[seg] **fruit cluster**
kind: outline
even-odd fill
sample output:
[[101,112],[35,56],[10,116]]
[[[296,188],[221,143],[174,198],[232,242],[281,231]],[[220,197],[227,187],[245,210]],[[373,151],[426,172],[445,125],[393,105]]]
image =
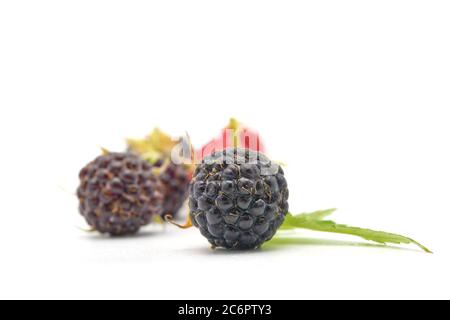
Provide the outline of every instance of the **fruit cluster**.
[[[116,236],[132,234],[158,217],[184,228],[196,226],[213,247],[243,250],[257,248],[274,237],[277,231],[302,228],[318,231],[353,235],[382,244],[391,243],[415,244],[425,251],[430,252],[427,248],[410,238],[395,234],[353,227],[324,219],[335,210],[328,210],[293,216],[288,211],[289,190],[283,169],[263,154],[264,147],[258,134],[232,119],[229,126],[223,129],[218,138],[212,140],[196,152],[189,143],[190,160],[195,159],[188,166],[172,159],[174,147],[187,142],[181,139],[174,139],[157,129],[144,139],[136,140],[128,140],[128,149],[121,153],[106,153],[85,166],[79,174],[80,184],[77,193],[79,200],[79,211],[91,227],[98,232]],[[176,224],[172,219],[183,205],[188,197],[190,214],[185,225]],[[195,167],[196,160],[201,160]]]
[[[127,139],[127,151],[119,153],[110,153],[104,149],[104,155],[100,156],[85,166],[79,174],[80,184],[77,193],[79,201],[79,211],[89,225],[96,231],[116,236],[133,234],[159,216],[163,219],[176,216],[188,197],[188,191],[194,168],[193,164],[186,165],[173,161],[171,152],[174,148],[185,141],[179,138],[175,139],[156,128],[152,133],[143,139]],[[260,140],[257,134],[245,127],[241,127],[237,121],[232,119],[227,127],[223,129],[219,138],[214,139],[192,156],[203,156],[204,150],[219,150],[230,146],[235,143],[239,145],[248,146],[249,136],[248,132],[252,132],[251,140],[255,138],[260,146]],[[241,143],[240,138],[245,138]]]

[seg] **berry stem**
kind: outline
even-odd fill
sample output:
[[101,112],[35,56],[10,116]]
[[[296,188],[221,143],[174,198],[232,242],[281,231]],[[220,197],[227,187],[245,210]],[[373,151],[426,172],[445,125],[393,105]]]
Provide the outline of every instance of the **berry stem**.
[[178,227],[179,228],[184,229],[188,229],[192,227],[193,227],[193,225],[189,214],[186,221],[184,224],[180,224],[174,221],[172,215],[166,215],[165,218],[165,220],[169,223]]

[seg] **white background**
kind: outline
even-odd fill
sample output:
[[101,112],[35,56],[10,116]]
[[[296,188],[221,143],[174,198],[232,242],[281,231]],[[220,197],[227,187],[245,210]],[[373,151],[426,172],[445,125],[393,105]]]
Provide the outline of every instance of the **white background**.
[[[0,298],[449,298],[450,136],[450,5],[448,1],[123,1],[16,1],[0,2],[0,137],[2,150],[0,160]],[[300,231],[298,245],[284,246],[273,244],[260,251],[244,253],[213,251],[196,230],[180,231],[172,227],[150,227],[136,237],[112,240],[78,230],[85,224],[77,212],[76,188],[78,170],[99,153],[99,146],[121,151],[124,136],[143,136],[156,125],[176,135],[188,131],[197,147],[216,135],[232,115],[262,132],[272,157],[285,163],[291,191],[291,206],[293,213],[336,207],[335,221],[410,235],[431,248],[436,254],[425,254],[412,247],[401,249],[379,247],[351,238]]]

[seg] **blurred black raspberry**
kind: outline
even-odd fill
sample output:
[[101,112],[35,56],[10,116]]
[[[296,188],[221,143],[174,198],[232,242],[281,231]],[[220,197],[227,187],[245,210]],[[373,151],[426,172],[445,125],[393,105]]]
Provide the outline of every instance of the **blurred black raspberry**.
[[158,176],[163,187],[163,196],[164,200],[162,216],[176,216],[185,202],[188,196],[188,189],[192,176],[192,167],[180,163],[171,158],[173,149],[182,144],[183,140],[180,138],[175,139],[158,129],[154,129],[152,133],[143,139],[127,139],[128,151],[140,156],[143,159],[158,169]]
[[153,172],[153,167],[147,162],[135,155],[128,153],[108,153],[97,158],[82,169],[79,175],[80,183],[77,193],[79,201],[79,210],[81,214],[92,228],[99,232],[117,236],[136,233],[142,226],[149,224],[154,216],[161,215],[163,210],[163,194],[164,190],[162,184]]

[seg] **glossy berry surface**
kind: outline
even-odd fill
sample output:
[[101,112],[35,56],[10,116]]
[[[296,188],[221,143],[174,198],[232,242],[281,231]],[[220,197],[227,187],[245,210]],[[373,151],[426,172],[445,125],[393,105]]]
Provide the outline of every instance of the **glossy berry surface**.
[[80,185],[77,191],[80,212],[90,226],[101,233],[106,233],[114,236],[132,234],[138,231],[140,227],[149,224],[153,216],[162,214],[163,206],[163,187],[152,171],[152,166],[135,155],[127,153],[111,153],[99,157],[83,168],[79,174]]
[[191,219],[193,223],[214,247],[219,247],[244,250],[257,248],[274,236],[277,230],[283,222],[288,211],[288,199],[289,195],[288,186],[282,168],[272,162],[264,154],[246,149],[227,149],[213,154],[204,158],[201,164],[197,167],[189,188],[189,202]]

